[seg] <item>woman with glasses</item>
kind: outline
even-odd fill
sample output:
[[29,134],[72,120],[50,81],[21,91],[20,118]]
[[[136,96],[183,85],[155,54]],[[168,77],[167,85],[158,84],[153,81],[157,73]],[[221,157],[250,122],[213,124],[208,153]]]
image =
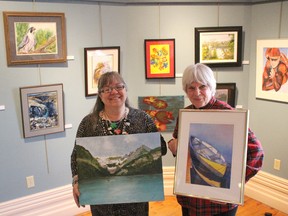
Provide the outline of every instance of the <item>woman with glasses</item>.
[[[188,66],[183,73],[182,82],[182,88],[192,104],[188,106],[184,109],[223,109],[232,110],[233,108],[228,104],[219,100],[214,97],[216,90],[216,81],[214,77],[213,72],[208,66],[199,63],[197,64]],[[182,196],[178,195],[177,198],[178,203],[182,206],[182,216],[194,216],[198,215],[205,216],[235,216],[237,211],[237,204],[233,204],[213,201],[212,200],[197,198]],[[247,160],[245,181],[247,181],[255,175],[261,169],[263,160],[264,153],[260,142],[249,128],[248,133],[248,142]],[[173,137],[168,143],[168,147],[174,156],[182,156],[177,154],[178,139],[178,119],[174,130]],[[193,181],[202,181],[201,177],[195,175]]]
[[[158,131],[151,117],[143,111],[130,107],[127,96],[127,86],[120,74],[116,72],[107,72],[100,76],[98,83],[98,96],[94,107],[91,113],[84,117],[79,125],[76,137],[108,136],[109,135],[120,135],[142,133],[156,132]],[[149,209],[148,202],[142,203],[109,204],[103,205],[90,205],[92,216],[125,216],[129,215],[148,216],[148,211]],[[79,208],[80,206],[79,201],[78,178],[78,174],[76,158],[76,148],[74,147],[71,157],[71,167],[73,179],[73,194],[75,202]],[[165,155],[167,151],[166,142],[161,135],[161,149],[162,155]]]

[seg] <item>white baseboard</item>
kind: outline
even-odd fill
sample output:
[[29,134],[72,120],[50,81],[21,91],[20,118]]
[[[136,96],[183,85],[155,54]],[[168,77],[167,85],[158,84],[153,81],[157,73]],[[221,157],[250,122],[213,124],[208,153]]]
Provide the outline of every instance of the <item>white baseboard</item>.
[[[52,216],[57,215],[66,216],[70,216],[89,211],[89,206],[78,208],[75,204],[73,198],[71,184],[68,185],[39,193],[27,196],[6,202],[0,203],[0,215],[7,216],[13,216],[17,215],[26,216]],[[245,195],[246,195],[267,205],[286,213],[288,213],[287,207],[288,205],[288,180],[280,178],[264,172],[260,172],[245,185]],[[174,166],[173,166],[163,168],[164,184],[164,191],[165,195],[173,195],[174,177]]]
[[257,175],[252,178],[245,186],[245,195],[276,209],[287,214],[288,214],[288,180],[270,174],[265,172],[260,171]]
[[82,208],[78,208],[74,202],[72,192],[72,188],[71,184],[68,185],[39,193],[27,196],[9,201],[2,203],[0,203],[0,215],[7,216],[13,216],[17,215],[26,216],[53,216],[57,215],[66,216],[71,216],[85,212],[89,211],[89,207]]

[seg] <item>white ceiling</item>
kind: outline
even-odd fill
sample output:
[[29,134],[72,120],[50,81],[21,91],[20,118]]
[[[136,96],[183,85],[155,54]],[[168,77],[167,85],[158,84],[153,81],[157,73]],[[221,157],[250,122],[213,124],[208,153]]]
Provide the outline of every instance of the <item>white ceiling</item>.
[[[32,0],[32,2],[65,2],[69,3],[73,2],[82,3],[92,2],[99,3],[110,3],[129,4],[127,5],[136,4],[254,4],[278,2],[283,2],[288,0]],[[19,0],[17,1],[26,2],[31,2],[31,0]],[[6,0],[9,1],[16,1],[14,0]]]

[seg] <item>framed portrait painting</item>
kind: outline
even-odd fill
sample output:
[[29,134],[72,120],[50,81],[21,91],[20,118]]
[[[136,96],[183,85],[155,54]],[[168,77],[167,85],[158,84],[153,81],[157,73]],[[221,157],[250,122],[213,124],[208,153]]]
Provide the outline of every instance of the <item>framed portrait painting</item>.
[[101,75],[109,71],[115,71],[119,73],[120,73],[120,49],[119,45],[114,47],[98,47],[84,48],[85,68],[85,96],[94,96],[98,94],[98,81]]
[[202,63],[207,65],[211,67],[238,67],[242,65],[241,56],[242,58],[242,26],[227,26],[223,27],[201,27],[195,28],[195,63]]
[[175,39],[146,39],[144,43],[145,45],[145,71],[146,79],[172,78],[175,78]]
[[288,76],[287,78],[288,70],[288,39],[276,39],[274,40],[257,40],[257,54],[256,77],[256,98],[259,99],[269,100],[283,102],[288,102]]
[[55,84],[51,85],[45,85],[25,87],[20,87],[21,108],[22,114],[23,130],[24,138],[32,137],[60,132],[62,132],[65,130],[64,121],[64,115],[63,92],[63,84]]
[[64,13],[30,12],[13,12],[5,11],[3,14],[5,33],[5,38],[7,62],[8,65],[33,64],[56,63],[67,61],[66,40],[65,17]]
[[217,83],[216,86],[216,90],[215,97],[219,100],[223,101],[229,104],[230,106],[235,107],[235,103],[236,89],[236,83]]
[[212,200],[227,203],[244,204],[244,192],[246,165],[248,128],[248,118],[249,114],[248,110],[193,110],[181,109],[179,113],[179,123],[178,146],[177,153],[183,157],[177,157],[175,174],[174,191],[175,194]]

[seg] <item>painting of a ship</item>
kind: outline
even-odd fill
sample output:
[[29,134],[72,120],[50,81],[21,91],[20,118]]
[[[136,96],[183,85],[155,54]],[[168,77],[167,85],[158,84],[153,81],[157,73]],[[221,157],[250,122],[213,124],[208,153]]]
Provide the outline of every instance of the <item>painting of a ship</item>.
[[[230,165],[226,161],[223,155],[214,147],[210,144],[193,136],[190,137],[189,146],[190,154],[192,161],[192,167],[199,177],[205,182],[209,185],[216,187],[228,187],[229,189],[230,183],[229,178],[227,178],[228,171],[230,177]],[[191,175],[191,181],[193,178]]]

